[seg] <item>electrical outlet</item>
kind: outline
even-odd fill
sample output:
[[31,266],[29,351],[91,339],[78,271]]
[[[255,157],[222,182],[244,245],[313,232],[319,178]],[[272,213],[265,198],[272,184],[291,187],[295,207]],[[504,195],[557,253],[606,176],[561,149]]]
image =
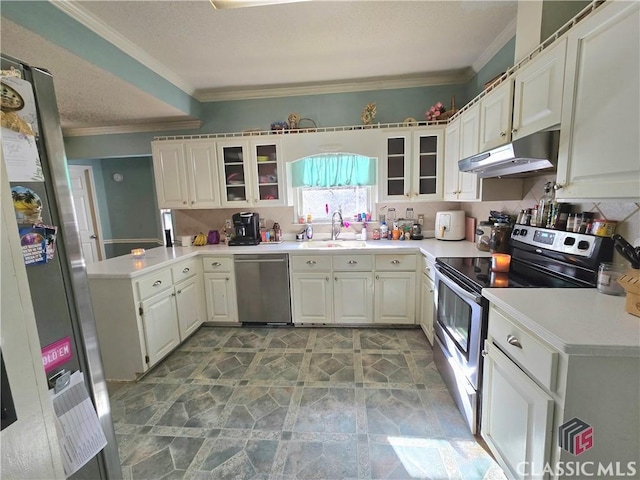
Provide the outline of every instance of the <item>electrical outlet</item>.
[[423,224],[424,226],[424,216],[423,214],[419,214],[418,217],[418,224],[422,226]]

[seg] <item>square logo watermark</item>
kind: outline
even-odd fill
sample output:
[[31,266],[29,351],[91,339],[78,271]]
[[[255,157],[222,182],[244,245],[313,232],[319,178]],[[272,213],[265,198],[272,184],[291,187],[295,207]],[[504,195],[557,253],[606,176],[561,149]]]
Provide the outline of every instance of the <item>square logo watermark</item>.
[[559,426],[559,446],[563,449],[576,456],[581,454],[593,447],[594,443],[593,427],[576,417]]

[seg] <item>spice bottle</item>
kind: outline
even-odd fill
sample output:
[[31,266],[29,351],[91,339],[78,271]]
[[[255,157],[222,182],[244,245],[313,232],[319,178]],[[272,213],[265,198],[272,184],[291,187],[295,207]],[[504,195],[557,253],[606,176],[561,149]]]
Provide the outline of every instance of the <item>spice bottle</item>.
[[274,233],[274,237],[273,241],[278,242],[282,241],[281,240],[281,229],[279,223],[275,222],[274,223],[273,227]]
[[567,221],[566,230],[566,231],[573,232],[574,230],[575,222],[576,218],[576,214],[570,213],[569,213]]

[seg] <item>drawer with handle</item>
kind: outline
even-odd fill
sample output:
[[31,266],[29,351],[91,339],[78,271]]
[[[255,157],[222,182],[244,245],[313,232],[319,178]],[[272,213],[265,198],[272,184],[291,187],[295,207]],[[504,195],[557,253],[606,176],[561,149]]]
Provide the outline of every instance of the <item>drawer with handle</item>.
[[397,255],[375,255],[375,271],[415,271],[417,268],[417,259],[415,254],[401,254]]
[[192,259],[192,260],[185,262],[179,264],[172,267],[172,272],[173,282],[177,283],[185,279],[192,277],[198,273],[198,259]]
[[147,275],[141,278],[136,282],[140,299],[143,300],[163,291],[168,288],[171,288],[173,284],[172,282],[171,269],[167,269],[161,270],[156,273]]
[[203,263],[203,271],[208,273],[215,272],[231,272],[233,267],[233,257],[203,257],[202,261]]
[[331,256],[313,255],[315,256],[290,256],[290,262],[292,271],[330,271],[331,269],[332,261]]
[[351,254],[347,255],[334,255],[332,261],[334,271],[371,271],[373,266],[373,260],[371,255],[356,255]]
[[532,334],[524,330],[505,317],[499,310],[492,306],[489,313],[488,339],[496,345],[506,354],[510,357],[523,369],[531,374],[535,380],[550,391],[555,391],[558,358],[559,354]]

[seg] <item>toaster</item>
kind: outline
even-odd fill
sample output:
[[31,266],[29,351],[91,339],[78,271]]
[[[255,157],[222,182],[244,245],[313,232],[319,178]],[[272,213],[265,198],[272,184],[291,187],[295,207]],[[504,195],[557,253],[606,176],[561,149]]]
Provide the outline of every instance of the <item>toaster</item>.
[[454,211],[441,211],[436,213],[435,224],[435,238],[441,240],[449,240],[456,241],[465,239],[465,229],[466,215],[464,210],[456,210]]

